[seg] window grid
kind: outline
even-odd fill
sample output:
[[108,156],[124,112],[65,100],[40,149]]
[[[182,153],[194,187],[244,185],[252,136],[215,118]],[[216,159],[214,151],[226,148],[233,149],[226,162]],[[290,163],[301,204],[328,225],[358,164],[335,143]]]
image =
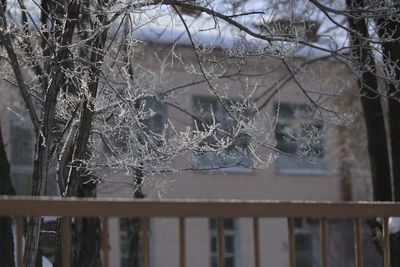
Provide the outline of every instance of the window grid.
[[[245,133],[240,133],[235,139],[230,146],[223,151],[215,151],[217,148],[217,144],[220,138],[228,138],[234,133],[232,133],[235,123],[230,119],[225,109],[230,109],[230,106],[235,104],[233,103],[240,100],[223,100],[226,104],[225,108],[218,102],[217,98],[211,97],[203,97],[197,96],[193,98],[193,111],[197,118],[194,118],[193,125],[199,129],[197,130],[206,132],[214,123],[219,125],[218,129],[215,130],[215,135],[205,138],[204,143],[204,148],[209,147],[209,151],[203,151],[195,155],[195,168],[200,170],[217,169],[222,169],[223,171],[240,172],[248,171],[250,166],[252,165],[252,160],[248,150],[250,139]],[[249,114],[240,114],[237,116],[245,117],[249,116]]]
[[[224,245],[225,243],[224,253],[225,267],[236,267],[236,262],[235,251],[236,253],[235,245],[236,241],[235,237],[236,227],[236,220],[231,218],[226,218],[223,220],[224,226]],[[217,267],[217,257],[218,259],[217,241],[216,219],[212,218],[209,222],[210,226],[210,231],[211,237],[210,236],[211,247],[210,256],[211,263],[211,267]]]
[[281,154],[276,161],[276,169],[278,173],[287,174],[312,174],[321,175],[326,174],[326,165],[324,159],[323,136],[323,123],[311,117],[311,112],[308,106],[303,104],[280,103],[275,105],[275,111],[278,119],[275,131],[275,136],[277,143],[276,148],[288,155]]

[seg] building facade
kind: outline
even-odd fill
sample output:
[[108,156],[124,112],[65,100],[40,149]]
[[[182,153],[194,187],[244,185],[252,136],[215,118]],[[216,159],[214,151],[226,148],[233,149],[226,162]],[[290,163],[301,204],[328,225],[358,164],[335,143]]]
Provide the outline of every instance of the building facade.
[[[164,104],[164,98],[145,98],[145,108],[152,111],[153,115],[144,123],[152,133],[162,133],[165,123],[172,119],[181,130],[189,126],[205,132],[212,124],[222,125],[222,132],[204,140],[204,147],[212,147],[216,142],[233,134],[230,130],[232,126],[226,106],[241,105],[241,99],[257,99],[260,113],[270,117],[268,127],[258,134],[268,136],[273,147],[281,152],[271,154],[260,162],[248,149],[251,136],[236,135],[232,144],[224,149],[222,155],[212,151],[190,154],[186,153],[175,161],[177,168],[186,170],[165,175],[145,174],[144,193],[147,198],[180,199],[216,199],[302,201],[343,201],[343,178],[340,172],[340,159],[335,158],[336,140],[335,127],[314,116],[312,107],[294,79],[281,83],[289,74],[277,59],[266,58],[244,59],[240,64],[236,62],[220,64],[227,74],[218,80],[217,95],[224,96],[224,102],[219,100],[202,76],[187,70],[197,62],[192,47],[175,47],[173,51],[177,58],[181,58],[185,61],[161,68],[154,56],[157,50],[157,57],[169,57],[173,46],[152,44],[139,49],[135,55],[136,62],[144,69],[158,73],[165,79],[163,90],[183,87],[174,92],[175,96],[168,99],[169,105]],[[8,99],[8,104],[2,105],[2,120],[4,133],[12,165],[13,181],[19,194],[29,194],[33,146],[33,134],[20,108]],[[186,225],[187,237],[187,264],[193,267],[216,266],[216,233],[215,218],[187,219]],[[151,267],[178,266],[178,232],[177,219],[151,219],[150,228],[150,263]],[[225,217],[225,267],[245,267],[254,265],[251,233],[252,221],[248,218],[233,219]],[[287,225],[285,219],[274,218],[260,220],[261,266],[288,266],[288,254]],[[297,267],[319,267],[319,248],[318,223],[306,218],[297,218],[295,225]],[[339,76],[347,83],[351,78],[342,67],[330,61],[323,61],[307,67],[308,78],[302,76],[302,85],[322,93],[337,89],[341,84],[337,82]],[[110,222],[111,266],[127,267],[130,252],[123,222],[116,218]],[[110,180],[97,185],[98,196],[133,198],[135,187],[131,178],[117,172],[108,174]],[[334,222],[328,230],[332,237],[330,256],[333,266],[347,266],[354,261],[351,257],[338,257],[352,249],[340,243],[351,230],[345,222]],[[368,176],[351,177],[350,183],[353,199],[369,199]],[[47,194],[58,195],[55,181],[49,181]],[[264,156],[271,152],[271,148],[265,154],[259,146],[256,154]],[[297,65],[305,60],[297,58],[292,61]],[[242,78],[239,73],[248,73],[247,77]],[[216,51],[220,58],[223,51]],[[247,116],[253,116],[250,109]],[[253,94],[250,98],[245,94]]]
[[[240,79],[221,79],[220,84],[226,84],[218,88],[230,88],[219,91],[226,101],[240,101],[240,97],[249,92],[248,87],[257,88],[253,98],[264,104],[263,111],[271,117],[271,126],[265,134],[270,134],[274,141],[275,148],[282,152],[273,160],[264,162],[269,167],[261,169],[254,167],[255,158],[245,152],[249,141],[247,136],[236,136],[235,146],[226,148],[227,157],[220,157],[216,152],[208,152],[194,155],[194,161],[187,162],[183,159],[175,163],[181,168],[188,170],[161,177],[150,177],[144,186],[146,198],[179,199],[215,199],[301,201],[340,201],[344,199],[343,178],[340,172],[340,161],[337,157],[337,128],[313,115],[314,110],[294,79],[280,86],[283,77],[289,75],[284,67],[275,59],[253,59],[240,66],[240,71],[254,74],[253,78],[244,81]],[[168,88],[178,88],[187,81],[192,81],[192,85],[186,86],[183,93],[177,93],[176,99],[179,107],[194,113],[196,117],[180,112],[172,105],[154,109],[159,122],[170,120],[180,122],[182,128],[190,126],[202,129],[213,123],[219,123],[226,133],[232,126],[227,120],[229,115],[218,98],[211,93],[206,82],[197,83],[202,79],[201,75],[194,78],[183,65],[176,64],[173,68],[164,70]],[[187,264],[193,267],[199,266],[216,266],[216,241],[215,218],[187,219],[186,226]],[[151,219],[150,228],[150,236],[151,266],[179,266],[178,219]],[[225,267],[253,266],[252,222],[250,218],[231,219],[225,217]],[[280,218],[260,220],[261,266],[288,266],[288,254],[287,225],[286,220]],[[320,266],[319,226],[317,222],[306,218],[295,219],[296,266],[304,267]],[[305,72],[310,76],[302,79],[303,85],[322,93],[333,92],[341,85],[337,77],[348,84],[352,79],[341,66],[329,61],[324,61],[307,67]],[[329,259],[332,266],[350,266],[354,260],[351,255],[352,248],[348,241],[345,245],[343,240],[351,238],[352,231],[350,222],[331,222],[329,227],[330,243]],[[368,175],[354,175],[350,181],[353,200],[369,199]],[[105,183],[98,186],[99,195],[104,196],[133,197],[133,189],[123,184],[109,184]],[[127,266],[128,250],[124,242],[114,237],[112,244],[113,266]],[[161,46],[153,45],[137,53],[138,61],[148,69],[157,70],[149,50],[157,51]],[[174,51],[189,62],[196,62],[194,53],[191,47],[179,47]],[[120,223],[116,219],[111,225],[111,232],[121,231]],[[370,243],[365,249],[365,253],[375,254],[373,247]],[[205,145],[211,145],[217,140],[210,138]],[[263,89],[270,90],[275,93],[265,94]],[[375,267],[373,260],[365,263]],[[369,228],[365,226],[365,234],[368,235]],[[293,59],[301,62],[305,59]]]

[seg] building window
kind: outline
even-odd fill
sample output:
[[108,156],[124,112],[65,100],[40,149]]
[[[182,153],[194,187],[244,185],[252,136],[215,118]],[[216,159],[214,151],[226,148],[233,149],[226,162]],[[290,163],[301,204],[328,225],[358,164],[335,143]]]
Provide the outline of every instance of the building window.
[[[244,108],[239,112],[235,111],[234,108],[241,105],[240,100],[223,100],[223,105],[216,97],[200,97],[198,96],[193,98],[193,108],[195,117],[193,121],[195,129],[205,132],[209,132],[212,127],[215,127],[211,135],[205,138],[202,143],[202,149],[196,155],[195,168],[200,170],[221,169],[228,171],[248,171],[252,164],[252,159],[249,149],[250,137],[245,133],[241,132],[238,128],[237,123],[228,113],[232,114],[237,118],[241,120],[246,120],[250,116],[250,112]],[[230,143],[226,148],[221,149],[221,144],[224,140]]]
[[275,104],[275,110],[278,121],[276,126],[275,135],[277,143],[276,148],[282,152],[276,160],[276,169],[278,173],[289,174],[326,174],[326,165],[324,161],[323,135],[324,129],[322,122],[312,118],[311,111],[307,105],[283,103]]
[[11,175],[13,184],[17,194],[20,195],[30,195],[31,191],[32,166],[33,164],[34,142],[34,133],[32,128],[31,128],[29,120],[25,120],[19,115],[11,113],[10,116],[10,121],[11,125],[10,129],[11,143]]
[[166,107],[161,101],[154,97],[146,97],[140,100],[140,109],[149,114],[143,121],[145,128],[146,133],[150,135],[161,135],[165,129]]
[[318,253],[317,255],[318,249],[315,243],[313,233],[313,226],[316,223],[311,220],[303,218],[298,218],[294,220],[295,247],[296,259],[296,267],[310,267],[319,266],[318,259]]
[[128,267],[139,266],[141,257],[140,252],[141,241],[140,240],[141,236],[140,235],[140,220],[136,218],[119,218],[120,238],[120,253],[121,267]]
[[[227,218],[223,220],[224,226],[224,253],[225,267],[236,267],[235,260],[235,250],[236,252],[235,245],[236,240],[235,233],[235,228],[236,221],[231,218]],[[218,256],[217,245],[217,223],[216,219],[210,219],[209,224],[210,222],[211,244],[211,267],[217,267],[217,260]]]
[[130,118],[122,117],[124,118],[117,118],[113,117],[109,122],[111,131],[110,136],[111,141],[121,154],[130,153],[136,153],[137,145],[137,141],[145,141],[151,143],[148,149],[160,146],[165,141],[163,136],[165,128],[167,110],[165,105],[156,98],[154,97],[144,97],[138,100],[138,104],[136,108],[140,110],[140,116],[138,120],[140,122],[140,126],[142,130],[138,131],[136,121],[132,122]]
[[320,22],[313,20],[300,20],[286,19],[282,18],[284,19],[279,19],[271,21],[267,23],[263,21],[252,23],[255,27],[259,28],[259,30],[265,33],[274,35],[275,36],[284,36],[288,38],[295,38],[299,40],[309,41],[310,42],[314,42],[318,41],[319,36],[317,34],[320,27]]

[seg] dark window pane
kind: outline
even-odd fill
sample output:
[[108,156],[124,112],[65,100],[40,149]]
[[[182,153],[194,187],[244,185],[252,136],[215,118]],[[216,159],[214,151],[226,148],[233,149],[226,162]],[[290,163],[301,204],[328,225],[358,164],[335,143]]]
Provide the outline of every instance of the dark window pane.
[[19,195],[31,195],[31,181],[32,175],[30,171],[28,172],[24,172],[12,171],[11,176],[12,174],[12,182],[16,191],[16,194]]
[[[296,233],[295,236],[296,259],[296,266],[305,267],[312,267],[314,262],[313,259],[313,252],[312,237],[311,233]],[[306,228],[308,228],[308,220],[304,219],[298,219],[299,223],[301,220],[302,226],[297,229],[302,229],[302,231],[307,231]]]
[[119,222],[120,232],[120,237],[121,267],[130,267],[137,266],[140,262],[140,256],[138,252],[140,245],[140,220],[133,218],[120,218]]
[[218,104],[216,99],[207,97],[194,97],[193,102],[193,109],[196,114],[201,120],[205,119],[210,118],[212,117],[212,113],[216,113]]
[[309,106],[305,104],[293,103],[283,102],[279,102],[281,103],[275,103],[275,105],[274,109],[276,114],[279,115],[279,119],[283,118],[286,119],[304,118],[308,118],[312,117],[313,113],[313,110]]
[[278,118],[292,118],[294,114],[293,115],[293,111],[288,104],[289,103],[275,103],[274,110],[276,115],[280,117]]
[[304,219],[302,218],[298,218],[294,219],[294,227],[297,228],[303,228],[304,226]]
[[213,236],[211,238],[211,252],[213,253],[217,253],[217,243],[216,238],[217,237]]
[[31,165],[33,161],[33,139],[34,139],[32,130],[21,123],[17,122],[12,124],[11,130],[12,150],[11,163],[15,165]]
[[212,256],[211,259],[211,267],[217,267],[217,257],[216,256]]
[[297,257],[296,255],[296,267],[310,267],[314,266],[313,263],[313,261],[311,255],[307,256],[302,255],[298,255]]
[[296,234],[295,237],[295,245],[296,251],[306,252],[311,254],[312,250],[312,240],[310,234]]
[[[232,267],[236,266],[234,264],[235,260],[234,257],[230,256],[232,257],[225,257],[225,267]],[[218,267],[217,262],[217,258],[216,256],[212,256],[211,259],[211,267]]]
[[230,253],[234,253],[234,237],[232,236],[225,236],[225,252]]
[[312,113],[309,107],[304,105],[285,103],[281,103],[275,105],[276,111],[276,115],[280,115],[278,121],[275,131],[275,136],[277,143],[276,148],[289,155],[280,155],[276,162],[277,171],[310,171],[312,172],[327,169],[323,160],[324,153],[322,136],[323,132],[323,124],[319,121],[312,118]]
[[160,114],[155,114],[150,118],[145,120],[144,123],[146,126],[146,130],[149,132],[160,134],[162,134],[162,133],[164,129],[163,116]]
[[226,257],[225,260],[225,267],[234,267],[234,257]]
[[277,143],[276,147],[282,152],[292,155],[296,153],[298,149],[298,145],[296,140],[291,136],[290,135],[278,132],[278,133],[275,134],[275,137],[277,141]]
[[[234,219],[230,218],[225,218],[227,219],[223,219],[224,225],[224,230],[234,230]],[[217,220],[214,218],[210,218],[209,221],[210,229],[215,230],[216,230],[217,226],[216,224]]]
[[145,129],[147,134],[151,135],[151,133],[161,134],[163,132],[164,128],[164,121],[166,110],[166,109],[165,105],[156,98],[154,97],[146,97],[143,99],[141,99],[140,103],[144,111],[148,111],[152,110],[155,114],[154,114],[150,117],[143,120],[143,124],[145,125]]
[[236,118],[245,119],[245,114],[235,114],[239,113],[233,109],[233,106],[238,106],[240,102],[239,100],[223,100],[224,106],[216,98],[210,97],[193,97],[193,112],[196,117],[193,121],[195,125],[201,131],[207,132],[214,123],[218,124],[218,128],[214,130],[213,135],[206,138],[202,141],[203,148],[209,147],[211,151],[205,151],[196,155],[196,160],[195,167],[198,169],[204,169],[228,167],[240,166],[243,167],[249,167],[252,165],[252,161],[248,152],[248,148],[250,141],[250,137],[245,134],[239,134],[225,150],[217,153],[212,150],[218,147],[215,145],[223,138],[228,138],[232,137],[234,129],[236,134],[237,129],[237,124],[225,110],[229,110]]
[[209,221],[210,228],[211,230],[215,230],[216,228],[216,219],[214,218],[210,218]]
[[233,230],[234,228],[234,219],[230,218],[226,218],[228,219],[224,219],[224,229],[229,230]]

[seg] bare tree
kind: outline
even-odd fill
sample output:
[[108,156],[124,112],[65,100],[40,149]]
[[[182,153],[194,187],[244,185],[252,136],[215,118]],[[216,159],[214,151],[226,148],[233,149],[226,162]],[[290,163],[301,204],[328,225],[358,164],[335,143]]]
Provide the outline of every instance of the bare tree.
[[[274,129],[276,118],[262,111],[287,83],[293,82],[310,106],[315,117],[328,123],[342,123],[348,119],[346,111],[336,109],[330,100],[342,95],[315,83],[312,87],[307,77],[313,76],[310,66],[317,62],[329,60],[343,64],[359,83],[359,93],[367,127],[369,151],[375,200],[389,201],[398,199],[398,127],[394,118],[398,108],[398,7],[390,1],[348,1],[341,3],[334,1],[267,1],[263,3],[239,2],[149,1],[82,0],[60,1],[56,0],[28,1],[20,0],[0,9],[0,40],[3,47],[4,65],[2,77],[17,86],[30,117],[36,137],[32,182],[32,196],[44,195],[47,179],[57,179],[60,197],[92,197],[96,195],[96,183],[108,181],[101,173],[115,171],[132,178],[133,191],[140,195],[144,182],[152,176],[165,177],[172,172],[199,169],[214,170],[246,165],[251,159],[253,167],[267,168],[280,150],[275,148]],[[158,57],[157,72],[139,63],[135,52],[140,50],[141,42],[135,38],[144,31],[156,31],[145,26],[166,18],[167,27],[180,24],[180,32],[174,38],[191,46],[194,63],[176,53],[173,45],[168,53]],[[75,266],[82,266],[92,259],[98,259],[99,244],[87,244],[87,236],[97,236],[100,222],[82,219],[75,222],[77,249],[86,252],[73,254]],[[41,225],[41,218],[31,218],[28,223],[26,238],[25,266],[35,266]],[[171,119],[157,122],[160,127],[156,129],[151,125],[158,112],[152,103],[162,103],[190,118],[193,123],[184,127],[178,122]],[[199,84],[206,84],[213,103],[198,98],[193,109],[179,101],[179,94],[185,95],[185,88]],[[187,83],[169,89],[166,80],[168,66],[178,66],[186,70],[190,77]],[[317,128],[308,129],[300,154],[307,157],[314,155],[312,149],[320,134]],[[273,72],[275,67],[287,71],[276,84],[258,89],[257,79]],[[235,36],[232,42],[207,43],[198,36],[203,32],[221,33],[230,32],[225,38]],[[273,66],[248,71],[246,65],[255,58],[259,61],[273,62]],[[382,97],[389,102],[389,133],[385,132],[385,117],[381,102]],[[224,82],[241,83],[243,90],[240,94],[230,92]],[[166,41],[164,28],[155,33],[155,39]],[[379,86],[382,79],[387,85],[387,91]],[[207,159],[209,164],[198,165],[202,158]],[[212,52],[216,46],[224,50]],[[392,180],[395,188],[393,196],[391,186]]]
[[[217,78],[211,70],[212,65],[206,67],[198,46],[195,51],[200,65],[191,69],[196,76],[202,75],[221,106],[228,115],[232,129],[222,128],[213,115],[212,123],[198,120],[193,128],[181,132],[171,123],[165,123],[163,132],[155,132],[147,126],[147,121],[154,116],[154,111],[146,105],[146,101],[159,98],[162,81],[160,74],[154,75],[128,59],[137,44],[132,37],[132,29],[139,26],[132,21],[131,14],[137,11],[144,12],[152,6],[159,8],[161,2],[145,3],[124,3],[112,1],[40,1],[19,1],[8,6],[8,11],[0,7],[1,24],[0,39],[5,51],[5,67],[10,67],[13,74],[10,79],[8,69],[3,69],[3,78],[18,88],[31,120],[36,137],[32,182],[32,196],[43,196],[48,179],[57,179],[60,197],[78,196],[82,197],[95,196],[96,183],[103,180],[96,170],[103,169],[126,170],[133,178],[136,193],[140,189],[147,173],[163,173],[176,170],[172,163],[175,158],[191,151],[202,154],[215,153],[221,158],[233,158],[232,154],[223,153],[229,147],[234,147],[236,138],[240,135],[249,135],[250,126],[257,123],[253,120],[244,119],[243,113],[252,108],[250,101],[239,104],[229,103],[218,94],[213,79]],[[76,219],[74,225],[76,242],[73,258],[74,265],[82,266],[98,258],[99,242],[92,242],[98,234],[99,228],[98,221]],[[30,218],[27,227],[24,266],[36,265],[41,225],[41,218]],[[119,24],[126,20],[131,21],[126,36],[119,29]],[[255,151],[253,146],[251,150],[240,148],[235,153],[240,153],[243,158]],[[192,8],[191,4],[173,1],[165,4]],[[275,153],[270,139],[257,141],[262,145],[271,147],[271,151]],[[194,6],[210,14],[214,10],[201,6]],[[230,166],[240,164],[240,160],[229,162]],[[230,17],[220,14],[224,19],[233,22]],[[106,146],[106,151],[98,150],[100,146]],[[124,53],[120,53],[121,47],[126,47]],[[56,168],[56,177],[50,174]],[[117,143],[123,141],[123,148]],[[230,167],[225,165],[212,168]]]

